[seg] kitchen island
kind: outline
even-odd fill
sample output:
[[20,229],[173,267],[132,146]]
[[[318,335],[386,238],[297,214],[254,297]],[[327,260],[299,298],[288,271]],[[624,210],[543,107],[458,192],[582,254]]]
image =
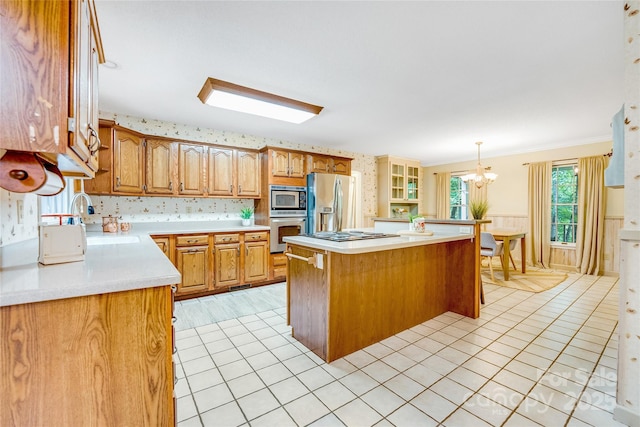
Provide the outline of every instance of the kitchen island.
[[288,320],[294,337],[324,360],[330,362],[449,311],[473,318],[479,317],[480,307],[479,252],[479,225],[472,221],[463,223],[450,222],[448,226],[430,236],[403,236],[347,242],[334,242],[303,236],[293,236],[283,239],[287,242],[288,272],[287,276]]

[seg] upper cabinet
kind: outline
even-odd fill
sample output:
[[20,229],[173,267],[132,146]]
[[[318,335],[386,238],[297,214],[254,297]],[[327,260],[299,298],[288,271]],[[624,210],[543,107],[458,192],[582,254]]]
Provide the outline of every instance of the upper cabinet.
[[260,170],[259,153],[254,150],[244,150],[216,147],[209,147],[209,172],[208,187],[209,195],[220,196],[230,196],[254,198],[260,198]]
[[332,173],[346,175],[351,175],[351,159],[326,155],[310,154],[307,161],[308,167],[308,173],[318,172],[321,173]]
[[270,150],[270,155],[272,159],[272,164],[271,173],[272,177],[304,178],[305,174],[305,157],[302,153],[283,150],[274,150]]
[[146,162],[145,173],[146,193],[150,194],[165,195],[174,195],[176,175],[175,170],[176,168],[175,157],[172,152],[173,145],[171,142],[163,140],[147,139],[145,151],[145,158]]
[[144,139],[141,135],[134,132],[122,129],[116,129],[114,133],[113,150],[113,166],[114,182],[113,189],[114,193],[142,194],[144,190],[144,143]]
[[419,161],[411,160],[388,156],[377,156],[378,178],[378,216],[383,217],[402,217],[409,213],[417,214],[419,207],[420,172],[420,165]]
[[207,162],[206,151],[206,147],[202,145],[183,143],[178,143],[178,171],[179,179],[178,194],[191,196],[196,195],[205,195],[206,168]]
[[49,160],[57,164],[61,172],[72,175],[93,177],[99,166],[98,156],[100,147],[98,132],[98,64],[104,60],[93,1],[87,0],[67,1],[37,1],[5,0],[0,3],[0,28],[2,33],[0,40],[0,84],[1,92],[0,115],[4,123],[0,128],[0,149],[34,152],[40,153]]

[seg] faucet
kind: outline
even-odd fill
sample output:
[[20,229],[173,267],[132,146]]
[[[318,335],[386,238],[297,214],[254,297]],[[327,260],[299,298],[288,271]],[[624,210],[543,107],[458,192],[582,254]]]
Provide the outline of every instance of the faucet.
[[78,224],[82,223],[81,209],[77,212],[77,199],[84,199],[87,204],[87,214],[93,214],[94,212],[91,199],[84,191],[83,181],[81,181],[80,192],[75,193],[71,201],[69,209],[69,213],[72,215],[71,219],[72,223],[75,223],[74,217],[78,217]]

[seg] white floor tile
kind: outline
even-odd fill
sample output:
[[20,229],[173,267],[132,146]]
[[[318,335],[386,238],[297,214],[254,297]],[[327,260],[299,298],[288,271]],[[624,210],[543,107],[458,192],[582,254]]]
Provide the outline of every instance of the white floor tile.
[[384,382],[399,374],[399,371],[387,364],[379,360],[375,362],[368,365],[361,369],[361,371],[367,374],[374,379],[380,383]]
[[369,391],[375,387],[380,383],[361,371],[356,371],[338,380],[356,395],[359,396]]
[[388,388],[401,397],[407,401],[412,399],[426,389],[424,386],[410,378],[404,374],[401,374],[385,382],[383,385]]
[[335,415],[347,426],[372,426],[382,419],[382,416],[360,399],[356,399],[334,411]]
[[426,390],[410,401],[410,403],[437,421],[442,421],[457,408],[457,405],[448,400],[431,390]]
[[355,399],[356,395],[345,386],[338,381],[335,381],[314,391],[314,394],[332,411]]
[[257,374],[252,372],[242,376],[231,380],[226,383],[236,399],[247,395],[266,387]]
[[295,422],[301,425],[306,425],[318,420],[330,412],[328,408],[313,394],[308,394],[300,398],[289,403],[284,406],[285,410],[291,415]]
[[406,403],[405,400],[401,398],[388,389],[382,386],[379,386],[359,397],[372,408],[385,417]]
[[[266,388],[243,397],[236,400],[246,417],[250,422],[254,419],[267,413],[281,406],[271,392]],[[225,425],[223,424],[211,424],[214,425]]]
[[409,404],[406,404],[387,417],[393,426],[411,426],[430,427],[434,427],[438,425],[437,422],[415,407]]
[[222,383],[224,381],[218,370],[214,368],[210,370],[204,371],[190,376],[186,378],[191,389],[191,392],[196,392],[215,385]]
[[227,385],[228,384],[218,384],[218,385],[196,392],[193,395],[199,413],[203,413],[209,410],[227,403],[233,401],[234,397],[231,393]]
[[294,377],[291,377],[280,382],[274,384],[269,387],[270,390],[282,405],[284,405],[296,399],[309,393],[309,391],[300,380]]
[[236,402],[231,402],[201,414],[202,421],[205,426],[212,426],[216,425],[232,427],[244,424],[246,420],[241,410]]

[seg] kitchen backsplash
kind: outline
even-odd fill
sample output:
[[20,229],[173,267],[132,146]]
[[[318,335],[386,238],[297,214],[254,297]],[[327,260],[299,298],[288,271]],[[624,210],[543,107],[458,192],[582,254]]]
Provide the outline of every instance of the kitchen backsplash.
[[240,210],[244,207],[253,207],[253,199],[188,198],[158,197],[99,196],[91,196],[92,201],[95,211],[94,215],[85,216],[84,221],[88,224],[101,224],[103,216],[115,216],[126,222],[152,222],[175,221],[208,221],[234,219],[240,219]]
[[[25,194],[10,192],[0,188],[0,246],[4,246],[11,243],[15,243],[37,237],[38,235],[38,197],[34,194]],[[18,218],[18,209],[21,204],[22,218]]]

